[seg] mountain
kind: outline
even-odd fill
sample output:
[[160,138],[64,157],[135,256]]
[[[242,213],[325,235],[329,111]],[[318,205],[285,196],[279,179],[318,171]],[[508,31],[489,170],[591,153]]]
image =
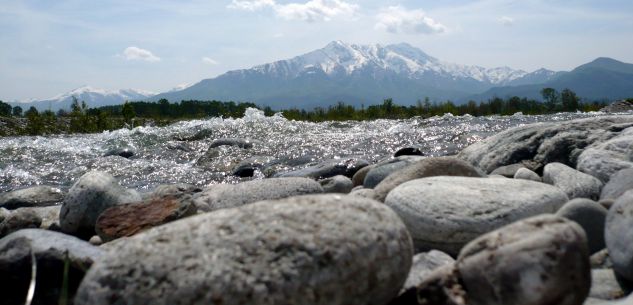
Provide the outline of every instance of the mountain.
[[193,99],[202,100],[214,99],[219,100],[249,101],[278,108],[298,107],[305,108],[330,105],[340,100],[355,105],[380,103],[382,99],[391,97],[399,104],[412,104],[425,97],[437,100],[456,99],[482,92],[496,86],[530,83],[536,81],[545,81],[557,73],[543,70],[531,73],[506,67],[487,68],[449,63],[441,61],[406,43],[383,46],[379,45],[358,45],[335,41],[322,48],[297,57],[257,66],[247,69],[230,71],[212,79],[206,79],[182,90],[163,93],[152,97],[153,101],[164,98],[174,102]]
[[150,92],[132,89],[125,89],[114,91],[110,91],[102,89],[93,88],[88,86],[84,86],[65,93],[48,99],[40,100],[33,100],[21,103],[17,102],[11,104],[20,106],[25,110],[33,105],[39,110],[46,110],[50,109],[54,111],[61,109],[69,110],[72,102],[72,96],[76,97],[80,101],[85,101],[89,108],[111,105],[116,105],[124,103],[126,101],[135,101],[147,99],[155,94]]
[[591,62],[580,66],[569,72],[560,74],[546,82],[537,85],[533,84],[529,85],[509,86],[493,88],[481,94],[471,96],[467,99],[480,100],[485,100],[495,96],[502,97],[518,96],[536,99],[541,99],[540,90],[546,87],[554,88],[560,91],[567,88],[575,92],[582,98],[593,100],[615,100],[633,97],[633,64],[625,63],[609,58],[599,58]]

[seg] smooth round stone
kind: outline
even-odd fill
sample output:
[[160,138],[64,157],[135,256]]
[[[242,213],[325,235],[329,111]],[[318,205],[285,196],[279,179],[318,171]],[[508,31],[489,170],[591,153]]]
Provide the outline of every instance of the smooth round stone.
[[578,171],[564,164],[555,162],[545,165],[543,172],[543,182],[553,185],[563,190],[567,194],[570,199],[579,198],[586,198],[598,200],[603,184],[600,180],[590,175]]
[[510,178],[514,177],[519,170],[525,168],[525,165],[524,165],[520,163],[515,163],[517,164],[506,165],[508,166],[502,166],[498,168],[497,168],[490,173],[490,175],[501,175]]
[[[76,290],[86,271],[103,253],[101,249],[75,237],[52,231],[37,229],[23,229],[7,236],[0,240],[0,288],[2,295],[0,303],[8,305],[24,305],[31,278],[32,263],[31,252],[35,256],[37,264],[36,282],[33,304],[59,304],[61,293],[67,293],[68,300],[72,300]],[[68,285],[67,291],[62,291],[62,283],[64,279],[64,266],[68,263]]]
[[373,189],[360,188],[362,189],[358,189],[351,192],[350,195],[356,196],[373,199],[374,197],[375,199],[375,193]]
[[308,178],[291,177],[289,178],[271,178],[260,180],[256,180],[235,184],[220,184],[211,186],[202,192],[195,194],[193,197],[194,202],[199,209],[203,211],[212,211],[225,208],[235,207],[264,200],[280,199],[294,196],[323,193],[324,191],[321,185],[317,182]]
[[345,194],[350,193],[353,187],[351,179],[345,176],[339,175],[333,177],[324,179],[319,181],[319,182],[323,188],[324,193],[341,193]]
[[[610,180],[611,176],[624,169],[633,168],[633,132],[633,126],[630,124],[614,124],[609,127],[616,131],[608,140],[598,144],[593,145],[584,150],[578,157],[576,168],[581,171],[589,174],[597,178],[606,183]],[[632,116],[624,116],[629,118]]]
[[542,181],[541,177],[536,173],[526,168],[520,168],[515,173],[513,178],[515,179],[532,180],[530,181],[540,182]]
[[598,203],[588,199],[578,198],[570,201],[565,204],[557,211],[556,215],[573,221],[579,224],[586,233],[588,242],[589,250],[591,254],[595,253],[605,248],[604,236],[605,220],[608,211]]
[[215,140],[210,144],[209,148],[213,148],[223,146],[236,146],[240,148],[247,149],[253,148],[253,144],[260,144],[258,143],[260,142],[249,139],[239,138],[221,138]]
[[104,210],[112,206],[124,203],[136,202],[141,201],[141,197],[138,192],[121,187],[114,177],[107,173],[98,171],[93,171],[85,174],[72,186],[64,200],[60,214],[60,224],[63,232],[83,238],[88,239],[95,234],[95,224],[98,217]]
[[61,203],[64,197],[64,193],[58,188],[47,186],[36,186],[4,193],[0,194],[0,207],[8,209],[15,209],[25,207],[36,207],[49,206]]
[[568,200],[567,196],[557,188],[546,184],[523,180],[439,176],[413,180],[400,185],[391,191],[385,200],[385,204],[392,208],[402,219],[411,233],[416,251],[440,250],[455,256],[464,244],[483,234],[521,219],[545,213],[554,213]]
[[369,170],[366,175],[363,181],[363,186],[366,188],[373,188],[377,185],[388,176],[393,173],[402,169],[414,163],[423,159],[425,157],[417,156],[408,156],[400,156],[393,159],[388,160],[378,163]]
[[256,304],[260,305],[285,304],[325,305],[352,304],[384,305],[397,295],[411,266],[412,248],[410,237],[403,223],[393,211],[376,201],[341,195],[313,195],[256,203],[232,209],[225,209],[188,218],[155,228],[127,239],[124,243],[113,244],[105,256],[93,265],[79,287],[75,305],[128,304]]
[[364,180],[367,174],[375,165],[369,165],[360,169],[354,174],[352,178],[353,186],[356,187],[360,186],[363,187]]
[[633,188],[633,168],[628,168],[619,171],[610,177],[609,181],[604,186],[601,192],[600,199],[603,200],[607,199],[611,199],[615,200],[625,192]]
[[360,169],[369,165],[369,163],[365,160],[354,158],[348,158],[344,159],[339,159],[327,160],[315,165],[301,169],[284,173],[276,174],[275,177],[304,177],[318,180],[339,175],[343,175],[351,178]]
[[606,220],[605,235],[605,240],[614,269],[618,274],[630,281],[633,281],[633,202],[633,190],[625,193],[616,200],[614,204],[609,210]]
[[394,172],[381,181],[374,189],[376,193],[376,199],[380,201],[384,201],[390,191],[402,183],[412,180],[426,177],[437,176],[454,176],[477,177],[484,177],[484,174],[472,165],[454,157],[438,157],[434,158],[427,158],[411,164],[399,170]]
[[28,228],[39,228],[42,222],[42,218],[36,213],[30,210],[23,209],[19,209],[14,211],[5,217],[0,223],[0,238],[5,236],[16,231]]

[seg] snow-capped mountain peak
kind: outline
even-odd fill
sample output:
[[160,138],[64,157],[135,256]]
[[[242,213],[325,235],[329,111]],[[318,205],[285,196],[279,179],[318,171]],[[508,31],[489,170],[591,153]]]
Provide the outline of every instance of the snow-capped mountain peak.
[[49,109],[53,110],[64,109],[68,109],[74,97],[80,101],[84,101],[90,107],[96,107],[121,104],[126,101],[138,101],[148,99],[156,94],[148,91],[133,89],[107,90],[99,88],[95,88],[90,86],[82,86],[67,92],[47,99],[39,100],[32,100],[20,103],[25,106],[32,105],[40,109]]

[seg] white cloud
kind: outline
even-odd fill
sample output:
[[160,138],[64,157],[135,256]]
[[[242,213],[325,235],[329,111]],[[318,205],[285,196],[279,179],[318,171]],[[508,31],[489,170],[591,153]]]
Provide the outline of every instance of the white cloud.
[[359,8],[358,5],[349,3],[344,0],[311,0],[304,3],[295,3],[281,4],[277,3],[273,0],[232,0],[231,4],[227,5],[228,8],[245,10],[249,11],[253,11],[271,7],[278,17],[288,20],[298,20],[310,22],[321,21],[328,21],[337,16],[350,16],[355,14]]
[[211,58],[207,57],[203,57],[202,60],[203,63],[211,65],[218,65],[219,63],[215,60]]
[[156,62],[161,60],[161,59],[148,50],[143,49],[133,46],[126,48],[123,52],[123,57],[127,60],[141,60],[151,62]]
[[446,31],[447,27],[431,18],[427,16],[423,10],[408,10],[401,6],[392,6],[382,10],[377,16],[378,21],[374,28],[384,30],[391,33],[398,33],[400,32],[416,34],[431,34],[442,33]]
[[503,16],[498,20],[502,25],[506,26],[510,26],[514,25],[515,20],[512,18],[507,16]]
[[274,7],[276,4],[274,0],[232,0],[231,4],[229,4],[227,8],[244,10],[253,11],[261,9],[268,7]]

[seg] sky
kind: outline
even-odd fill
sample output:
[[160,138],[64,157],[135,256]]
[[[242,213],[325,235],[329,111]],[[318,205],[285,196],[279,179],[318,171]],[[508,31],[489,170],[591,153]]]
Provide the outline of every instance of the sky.
[[443,61],[487,67],[505,66],[531,71],[544,67],[553,70],[568,70],[599,57],[609,57],[633,64],[633,0],[416,0],[181,0],[98,0],[0,0],[0,100],[11,101],[48,98],[86,85],[111,90],[130,88],[159,92],[220,75],[224,72],[293,57],[322,47],[334,40],[360,44],[385,44],[406,42]]

